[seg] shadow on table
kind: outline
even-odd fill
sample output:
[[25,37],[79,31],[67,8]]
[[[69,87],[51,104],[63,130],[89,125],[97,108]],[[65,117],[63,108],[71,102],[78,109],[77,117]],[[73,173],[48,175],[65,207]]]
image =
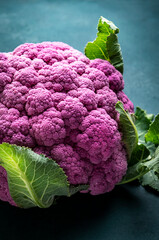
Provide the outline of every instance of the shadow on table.
[[[109,222],[111,215],[116,213],[119,209],[128,208],[131,206],[132,209],[140,208],[140,201],[129,189],[122,186],[118,186],[111,192],[103,195],[97,196],[91,196],[88,194],[81,194],[79,193],[69,198],[64,197],[58,200],[58,203],[47,209],[43,209],[35,208],[25,210],[10,206],[8,203],[0,202],[1,214],[0,226],[1,236],[1,240],[8,239],[12,236],[12,239],[20,239],[22,236],[22,239],[34,239],[32,238],[49,239],[82,239],[80,235],[97,227],[102,223],[103,219],[105,223]],[[73,238],[70,236],[74,236]]]

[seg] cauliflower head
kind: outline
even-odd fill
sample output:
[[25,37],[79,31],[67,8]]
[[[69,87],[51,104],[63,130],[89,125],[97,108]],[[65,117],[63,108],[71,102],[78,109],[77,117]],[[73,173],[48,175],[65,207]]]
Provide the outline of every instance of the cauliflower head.
[[[121,140],[121,134],[118,127],[119,116],[115,109],[115,105],[119,100],[124,103],[124,108],[130,112],[134,111],[133,105],[123,91],[124,83],[121,73],[114,68],[108,61],[100,59],[90,60],[80,52],[74,49],[68,45],[60,42],[43,42],[38,44],[28,43],[19,46],[13,52],[5,53],[0,53],[0,143],[5,142],[31,148],[37,153],[41,153],[50,158],[54,159],[63,169],[68,177],[70,184],[88,184],[90,194],[96,195],[111,191],[117,183],[121,180],[127,169],[127,155]],[[7,182],[7,177],[6,172],[3,167],[0,167],[0,199],[14,205],[15,204],[10,195]]]

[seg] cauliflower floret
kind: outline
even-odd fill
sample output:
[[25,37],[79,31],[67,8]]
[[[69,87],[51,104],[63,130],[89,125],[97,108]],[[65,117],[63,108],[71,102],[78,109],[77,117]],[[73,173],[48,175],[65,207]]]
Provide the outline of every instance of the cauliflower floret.
[[0,107],[2,107],[0,113],[0,123],[1,127],[0,136],[0,143],[5,142],[11,143],[12,144],[16,144],[22,146],[31,147],[31,148],[35,146],[35,141],[30,134],[30,128],[28,118],[27,116],[20,117],[20,115],[19,111],[13,108],[10,108],[9,110],[2,105],[0,103]]
[[39,70],[40,79],[38,79],[42,82],[51,82],[52,84],[52,89],[57,92],[68,91],[72,89],[77,89],[78,84],[77,73],[67,64],[63,64],[59,63],[57,64],[59,65],[55,64],[52,66],[49,65],[45,66],[44,67],[44,68]]
[[79,88],[76,90],[72,90],[68,92],[68,96],[69,95],[75,98],[78,98],[83,105],[85,106],[88,111],[90,111],[97,108],[97,102],[96,95],[92,90],[85,88]]
[[87,161],[82,159],[81,160],[77,152],[75,152],[71,146],[62,144],[60,144],[56,146],[51,150],[52,159],[56,159],[57,163],[63,168],[66,173],[68,177],[68,179],[71,183],[72,184],[86,184],[91,173],[93,168],[91,164]]
[[55,144],[60,143],[65,138],[66,132],[64,127],[64,123],[61,117],[61,113],[59,112],[54,108],[49,108],[48,110],[41,114],[37,116],[30,118],[30,131],[31,135],[35,138],[38,144],[42,146],[51,146]]
[[95,89],[96,90],[100,89],[105,86],[108,86],[108,80],[105,74],[99,70],[95,68],[89,68],[91,67],[87,68],[84,74],[83,73],[83,77],[85,77],[89,78],[92,82]]
[[0,92],[2,92],[5,86],[9,83],[11,83],[12,80],[11,79],[8,75],[9,74],[3,73],[5,72],[0,72]]
[[31,67],[27,67],[25,68],[18,70],[20,71],[15,72],[14,78],[16,82],[17,81],[21,83],[21,84],[25,86],[30,87],[34,86],[38,81],[38,75],[35,69]]
[[8,58],[8,62],[12,67],[14,70],[15,72],[15,70],[18,71],[21,69],[23,69],[29,67],[32,63],[31,59],[27,58],[23,57],[25,56],[19,57],[21,56],[15,56],[9,55]]
[[89,89],[93,91],[95,91],[95,89],[93,83],[90,79],[86,77],[81,76],[79,77],[78,78],[79,82],[78,83],[80,88],[85,88]]
[[12,67],[11,68],[11,64],[8,62],[8,58],[6,54],[0,53],[0,91],[1,93],[6,85],[11,83],[12,81],[13,76],[16,70]]
[[96,60],[91,60],[91,62],[90,66],[94,68],[94,67],[98,69],[104,73],[108,78],[109,85],[110,89],[112,89],[114,91],[118,91],[123,90],[124,86],[124,83],[123,78],[120,72],[116,70],[114,66],[112,65],[107,61],[100,59],[94,59]]
[[48,90],[39,88],[34,89],[30,90],[27,96],[25,108],[29,116],[31,116],[39,114],[43,112],[47,109],[53,106],[53,102],[52,99],[51,94]]
[[24,109],[24,108],[26,101],[26,94],[28,93],[29,89],[25,86],[24,86],[20,83],[15,81],[10,84],[7,84],[0,96],[1,100],[1,104],[2,102],[8,109],[11,108],[15,108],[19,111],[25,110]]
[[20,115],[19,111],[13,108],[7,109],[4,105],[0,103],[0,143],[2,143],[4,138],[5,137],[6,137],[8,132],[10,129],[11,123],[18,119],[19,119]]
[[117,114],[116,109],[115,111],[115,106],[118,100],[116,95],[109,87],[105,87],[103,88],[99,90],[98,90],[96,95],[98,100],[98,107],[101,108],[105,109],[105,110],[111,117],[115,119]]
[[80,61],[75,61],[71,63],[70,66],[80,75],[81,75],[85,72],[86,66],[86,64],[84,62]]
[[83,132],[77,136],[77,146],[87,151],[89,155],[90,161],[95,164],[99,164],[102,161],[106,161],[111,155],[115,147],[117,142],[121,140],[121,137],[118,131],[118,127],[116,121],[111,118],[104,110],[100,111],[101,110],[93,110],[83,121],[81,124],[79,129]]
[[63,102],[66,97],[68,95],[65,93],[54,92],[56,93],[52,94],[52,100],[54,104],[54,105],[56,109],[58,105],[62,100]]
[[16,204],[11,197],[9,191],[8,183],[7,178],[7,174],[4,168],[0,166],[0,198],[2,201],[6,201],[10,203],[11,205],[16,206]]
[[[32,148],[35,152],[43,154],[50,158],[53,158],[63,169],[68,177],[70,184],[89,184],[88,192],[94,195],[101,194],[112,190],[125,173],[127,168],[126,153],[124,147],[121,143],[121,135],[118,126],[118,116],[115,110],[115,105],[118,100],[122,101],[125,107],[129,112],[133,112],[133,105],[126,95],[123,93],[124,83],[122,75],[107,61],[100,59],[90,60],[80,52],[66,44],[57,42],[45,42],[37,44],[29,43],[23,44],[16,48],[13,52],[7,53],[0,53],[0,143],[6,142]],[[7,183],[6,173],[4,169],[0,166],[0,199],[15,204],[10,195]]]
[[111,191],[114,187],[115,184],[121,181],[123,175],[124,176],[126,174],[127,168],[126,152],[123,146],[120,142],[118,142],[112,154],[108,160],[100,163],[94,167],[92,174],[90,178],[90,184],[89,191],[90,189],[92,195],[96,195]]
[[64,119],[65,125],[70,127],[71,129],[75,129],[79,127],[80,124],[87,114],[87,110],[79,100],[78,98],[74,98],[67,96],[64,100],[59,103],[57,107],[58,109],[61,113],[62,118]]

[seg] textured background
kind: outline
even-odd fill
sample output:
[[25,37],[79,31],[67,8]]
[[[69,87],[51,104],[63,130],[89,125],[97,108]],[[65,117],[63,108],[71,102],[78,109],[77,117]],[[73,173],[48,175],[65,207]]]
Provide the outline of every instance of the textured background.
[[[27,42],[58,41],[64,42],[83,52],[87,42],[94,40],[96,33],[96,27],[98,19],[101,15],[111,20],[120,28],[119,39],[122,49],[125,66],[124,78],[125,80],[125,92],[134,103],[135,105],[146,109],[148,113],[158,113],[159,109],[158,105],[159,99],[159,72],[158,68],[159,62],[159,33],[158,29],[159,19],[158,11],[159,7],[159,1],[155,0],[82,0],[78,1],[74,0],[16,0],[0,0],[0,52],[6,52],[11,51],[20,44]],[[0,202],[0,240],[17,239],[29,239],[64,240],[120,240],[148,240],[159,240],[159,195],[151,193],[137,185],[127,185],[120,187],[116,187],[114,191],[108,194],[94,197],[82,194],[78,194],[69,199],[61,199],[57,205],[45,210],[36,209],[24,210],[11,207],[6,203]]]

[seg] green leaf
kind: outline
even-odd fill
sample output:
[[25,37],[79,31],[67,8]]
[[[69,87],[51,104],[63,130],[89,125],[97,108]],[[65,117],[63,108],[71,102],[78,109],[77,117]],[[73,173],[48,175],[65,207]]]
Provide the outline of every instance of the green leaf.
[[97,38],[93,43],[89,42],[88,43],[85,50],[85,55],[90,59],[94,59],[98,58],[103,59],[110,61],[109,58],[109,57],[106,51],[104,51],[105,47],[105,42],[103,41],[100,40],[102,39]]
[[149,186],[158,191],[159,191],[159,148],[158,146],[155,152],[154,158],[158,160],[157,164],[147,173],[140,179],[140,183],[141,182],[143,186]]
[[133,151],[131,155],[131,160],[130,158],[129,166],[131,166],[137,163],[143,159],[146,159],[149,155],[150,153],[146,146],[142,144],[138,145],[137,145],[135,149]]
[[80,191],[87,191],[89,187],[89,185],[70,185],[69,192],[69,196],[71,196]]
[[154,172],[156,171],[152,170],[150,171],[143,176],[140,181],[143,187],[144,186],[148,186],[154,189],[155,190],[159,191],[159,172]]
[[121,130],[122,134],[122,139],[126,147],[129,158],[128,160],[128,164],[131,158],[131,155],[133,151],[136,147],[138,143],[138,135],[137,130],[133,121],[133,117],[127,112],[124,109],[123,105],[119,100],[116,105],[116,110],[119,112],[120,116],[119,126]]
[[107,39],[107,43],[106,46],[109,58],[112,65],[119,71],[123,74],[123,60],[121,50],[120,44],[118,42],[118,38],[116,34],[110,34]]
[[4,167],[7,172],[8,181],[10,193],[13,199],[18,206],[24,208],[28,208],[37,206],[41,208],[46,208],[52,205],[55,196],[59,196],[64,195],[69,196],[69,184],[66,176],[64,172],[55,161],[35,153],[31,149],[14,145],[11,145],[7,143],[2,143],[0,146],[0,166]]
[[146,135],[145,136],[146,141],[149,141],[155,144],[159,144],[159,113],[155,118],[154,122],[152,122],[148,131]]
[[119,28],[116,26],[115,25],[112,21],[110,21],[107,19],[101,16],[99,20],[98,27],[98,31],[100,32],[96,34],[99,35],[97,34],[102,33],[106,34],[106,32],[109,36],[109,33],[115,33],[115,34],[119,33]]
[[114,23],[108,20],[103,17],[100,17],[98,24],[98,28],[97,37],[93,42],[88,42],[85,48],[85,55],[90,59],[94,59],[98,58],[103,59],[108,61],[119,71],[123,74],[123,60],[120,46],[118,42],[118,39],[117,34],[119,33],[119,29],[114,25]]
[[[152,158],[143,159],[136,164],[128,168],[126,175],[124,176],[122,180],[119,184],[124,184],[133,181],[137,179],[139,179],[149,172],[149,171],[154,170],[159,167],[159,146],[156,150],[154,157]],[[158,180],[155,182],[158,182],[159,178]],[[145,185],[144,181],[143,184],[144,185]]]
[[137,106],[135,113],[135,125],[137,129],[138,135],[138,140],[139,144],[145,144],[145,134],[146,134],[153,119],[154,115],[150,115],[146,113],[147,112],[142,109],[138,107]]
[[150,125],[152,122],[154,118],[154,115],[152,114],[148,114],[142,109],[138,107],[137,106],[135,113],[135,123],[134,121],[138,134],[138,144],[141,144],[145,145],[148,150],[149,150],[151,155],[153,156],[154,152],[155,152],[156,148],[154,144],[150,142],[145,142],[145,134],[148,132]]
[[[155,115],[148,114],[143,110],[138,107],[136,109],[135,115],[131,115],[124,110],[122,102],[118,102],[116,106],[116,110],[120,113],[120,120],[119,127],[121,127],[121,131],[123,135],[123,140],[125,144],[129,156],[128,163],[128,169],[125,175],[122,180],[119,184],[124,184],[133,181],[137,179],[140,180],[143,186],[148,185],[155,189],[159,191],[159,146],[157,149],[154,143],[158,144],[159,126],[159,120],[158,115],[153,123],[152,122]],[[146,136],[146,140],[150,142],[144,141]]]

